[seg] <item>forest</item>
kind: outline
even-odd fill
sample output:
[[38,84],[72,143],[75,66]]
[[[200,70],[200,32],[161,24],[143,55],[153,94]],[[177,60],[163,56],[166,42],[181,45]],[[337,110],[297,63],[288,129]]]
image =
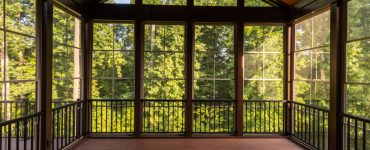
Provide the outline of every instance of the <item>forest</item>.
[[[144,120],[144,132],[184,132],[185,68],[185,25],[180,23],[176,24],[166,23],[149,23],[144,24]],[[194,122],[193,126],[195,132],[233,132],[234,126],[235,75],[234,70],[234,24],[209,24],[195,23],[194,28]],[[1,15],[0,19],[1,79],[1,94],[3,101],[15,101],[23,99],[35,101],[37,93],[37,79],[35,20],[35,0],[17,0],[1,2],[5,9],[0,8]],[[92,73],[91,79],[92,100],[119,100],[129,102],[134,100],[135,64],[134,26],[133,22],[116,23],[104,23],[94,22],[93,27]],[[295,24],[294,75],[294,100],[299,102],[326,108],[329,108],[330,76],[330,12],[326,11],[318,15]],[[284,53],[283,48],[283,25],[246,25],[244,29],[244,100],[283,100]],[[80,39],[80,20],[73,15],[67,13],[58,7],[54,7],[53,20],[53,101],[75,101],[81,97],[82,62]],[[345,94],[347,101],[346,112],[370,118],[368,110],[370,106],[369,91],[369,84],[366,78],[369,73],[369,21],[366,16],[369,15],[370,6],[360,4],[363,0],[354,0],[349,2],[347,50],[347,77]],[[115,131],[132,132],[133,112],[133,105],[121,103],[121,107],[112,107],[118,102],[107,102],[95,101],[93,107],[93,116],[100,117],[96,122],[92,122],[92,126],[96,126],[95,132],[104,132],[109,123],[117,122],[123,126]],[[257,103],[249,105],[245,104],[245,124],[254,124],[253,120],[260,120],[253,126],[260,126],[272,117],[282,117],[281,106],[276,106],[277,110],[268,114],[264,114],[262,119],[257,112],[251,113],[246,110],[257,107]],[[207,1],[195,0],[195,5],[202,6],[235,6],[235,0],[219,0]],[[185,5],[185,0],[144,0],[144,4],[159,5]],[[258,0],[246,0],[245,6],[272,7],[268,4]],[[108,1],[105,3],[134,3],[130,1]],[[278,128],[282,120],[275,120],[276,124],[268,128]],[[108,116],[112,122],[104,122],[104,116]],[[121,118],[115,121],[113,114]],[[260,105],[258,109],[267,109]],[[254,129],[244,128],[245,131]],[[172,126],[177,128],[168,128]]]

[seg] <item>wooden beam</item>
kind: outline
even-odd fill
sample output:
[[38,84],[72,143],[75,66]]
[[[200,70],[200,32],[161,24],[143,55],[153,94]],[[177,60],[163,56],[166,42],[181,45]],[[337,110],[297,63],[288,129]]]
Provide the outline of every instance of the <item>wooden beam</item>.
[[281,8],[275,7],[230,7],[198,6],[175,6],[153,5],[133,5],[117,4],[113,5],[105,4],[102,4],[94,6],[89,10],[95,10],[89,12],[89,16],[93,19],[104,20],[135,20],[139,19],[143,21],[176,21],[211,22],[251,22],[284,23],[288,21],[288,14],[287,10]]
[[75,2],[71,0],[56,0],[52,2],[55,2],[53,3],[59,5],[60,7],[61,5],[64,10],[68,12],[72,12],[72,14],[74,14],[85,15],[84,10],[85,8]]
[[330,32],[330,39],[331,44],[330,51],[330,107],[328,127],[328,150],[334,150],[343,149],[343,141],[344,137],[343,122],[344,107],[345,95],[345,70],[346,57],[347,19],[347,4],[346,0],[339,0],[331,5]]
[[185,119],[185,134],[187,137],[191,137],[193,132],[193,109],[194,89],[193,87],[194,83],[194,75],[193,77],[194,69],[194,26],[192,22],[187,22],[185,36],[186,34],[186,49],[185,53],[186,57],[185,56],[186,68],[186,81],[185,79],[186,85],[185,89],[186,95],[186,103],[185,112],[186,110]]
[[142,133],[143,125],[142,119],[143,115],[142,113],[143,109],[142,102],[144,94],[143,88],[143,84],[144,64],[144,24],[140,21],[136,21],[135,24],[135,75],[135,99],[134,128],[134,133],[137,137],[138,136]]
[[38,102],[38,111],[42,112],[41,121],[39,128],[40,130],[38,148],[42,150],[51,150],[52,134],[52,55],[52,51],[53,47],[52,45],[53,9],[53,0],[37,0],[36,9],[36,19],[37,21],[36,34],[38,46],[37,48],[39,52],[38,55],[38,81],[39,79],[38,85],[39,93],[37,98]]
[[301,0],[291,7],[289,11],[290,21],[293,21],[304,16],[315,13],[320,10],[330,5],[330,4],[335,2],[337,0]]
[[[290,88],[291,88],[289,83],[291,82],[290,71],[291,71],[290,64],[290,57],[291,51],[290,53],[291,47],[290,49],[291,35],[291,28],[292,24],[286,24],[285,26],[284,24],[283,37],[283,45],[284,65],[284,69],[283,82],[284,80],[283,87],[283,99],[286,100],[291,100],[290,97],[291,92],[289,92]],[[284,115],[285,120],[284,121],[284,131],[286,135],[290,135],[291,131],[290,128],[291,122],[290,117],[291,119],[291,114],[289,110],[290,108],[287,103],[285,103]]]
[[83,61],[83,95],[82,99],[85,101],[83,109],[83,114],[82,131],[82,135],[86,137],[90,132],[89,125],[90,125],[89,104],[88,102],[91,97],[91,89],[92,59],[92,47],[93,43],[92,38],[92,27],[93,29],[92,23],[90,19],[84,18],[82,18],[81,23],[81,47],[83,54],[82,53]]
[[234,41],[235,53],[235,83],[236,113],[236,135],[239,136],[243,136],[243,95],[244,85],[243,87],[244,81],[244,66],[243,68],[244,62],[244,37],[244,26],[243,22],[240,22],[235,25]]

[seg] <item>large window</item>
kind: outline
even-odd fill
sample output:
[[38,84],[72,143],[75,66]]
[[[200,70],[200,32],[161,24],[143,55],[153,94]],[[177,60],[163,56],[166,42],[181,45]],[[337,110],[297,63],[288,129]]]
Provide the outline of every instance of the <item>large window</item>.
[[0,56],[1,68],[0,78],[1,82],[1,99],[4,101],[11,101],[28,99],[32,101],[36,100],[36,57],[35,18],[36,9],[35,6],[36,0],[25,0],[23,1],[10,1],[0,2],[2,6],[0,9],[1,16],[6,16],[0,18],[0,46],[1,52]]
[[282,100],[283,98],[283,57],[283,28],[280,26],[245,26],[244,43],[244,100],[255,100],[259,99],[268,100]]
[[295,53],[294,51],[295,58],[294,91],[296,101],[319,106],[329,107],[330,83],[329,85],[330,73],[330,11],[325,12],[320,14],[309,19],[303,21],[295,25]]
[[80,20],[72,15],[65,12],[57,7],[54,7],[53,18],[53,69],[53,93],[52,97],[54,101],[75,101],[81,97],[81,82],[82,78],[81,73],[81,61],[80,30]]
[[97,99],[134,99],[134,81],[135,77],[134,60],[134,24],[118,24],[98,23],[94,23],[93,32],[94,32],[93,36],[92,69],[92,98]]
[[346,92],[347,104],[346,111],[348,113],[365,117],[370,117],[369,108],[370,110],[370,83],[369,79],[370,73],[370,68],[369,64],[370,58],[370,32],[369,28],[370,18],[369,19],[370,1],[368,0],[353,0],[348,2],[348,23],[347,46],[347,69]]

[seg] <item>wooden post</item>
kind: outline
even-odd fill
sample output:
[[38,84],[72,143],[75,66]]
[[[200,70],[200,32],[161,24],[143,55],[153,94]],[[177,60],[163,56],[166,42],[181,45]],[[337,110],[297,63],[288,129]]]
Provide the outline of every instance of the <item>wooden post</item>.
[[144,38],[144,26],[142,22],[143,21],[137,20],[135,23],[135,72],[136,76],[135,81],[135,100],[134,127],[135,125],[134,131],[134,135],[139,136],[142,132],[143,125],[142,114],[143,108],[142,104],[143,94],[143,83],[144,63],[144,54],[143,50]]
[[[291,101],[293,101],[293,87],[294,69],[293,62],[294,56],[293,51],[295,46],[294,39],[295,34],[294,33],[294,28],[292,24],[286,24],[284,27],[284,40],[283,38],[284,45],[283,43],[284,49],[284,96],[284,100]],[[293,117],[291,105],[289,103],[285,103],[285,125],[284,123],[285,129],[285,135],[291,135],[292,133],[292,117]]]
[[193,91],[194,79],[193,73],[194,67],[194,27],[193,22],[189,21],[186,26],[186,46],[185,44],[186,49],[185,53],[186,57],[185,56],[186,70],[186,85],[185,89],[186,95],[186,103],[185,112],[186,110],[185,117],[185,136],[190,137],[192,136],[193,130],[193,106],[192,102],[194,98],[194,89]]
[[89,108],[91,104],[90,102],[89,104],[89,100],[91,97],[91,81],[92,61],[92,30],[93,26],[92,22],[88,19],[86,18],[82,18],[81,23],[81,47],[83,55],[83,85],[83,100],[85,101],[83,105],[82,116],[82,121],[83,119],[82,126],[82,135],[85,137],[89,134],[90,130],[90,121]]
[[330,37],[331,41],[330,56],[330,107],[328,127],[328,149],[333,150],[344,149],[343,143],[344,137],[343,128],[343,121],[345,93],[344,85],[345,81],[346,46],[347,20],[346,21],[347,13],[347,4],[346,0],[338,0],[331,5],[330,26]]
[[235,83],[236,113],[236,135],[239,136],[243,136],[243,95],[244,85],[243,87],[244,79],[244,66],[243,68],[244,60],[243,55],[244,51],[243,44],[244,30],[244,26],[243,22],[240,22],[235,25],[234,33],[235,57]]
[[38,102],[38,111],[42,113],[38,134],[41,137],[38,137],[40,141],[37,147],[42,150],[51,150],[52,148],[52,101],[52,50],[53,49],[52,44],[53,8],[53,0],[38,0],[36,5],[37,9],[37,25],[36,30],[38,47],[37,48],[39,52],[38,55],[38,78],[39,82],[38,87],[39,93],[37,98]]

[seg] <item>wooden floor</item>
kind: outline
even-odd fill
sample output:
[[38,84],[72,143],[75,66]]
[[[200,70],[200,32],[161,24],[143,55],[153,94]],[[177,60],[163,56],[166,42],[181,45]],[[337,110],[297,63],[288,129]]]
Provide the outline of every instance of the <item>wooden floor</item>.
[[194,139],[186,138],[157,138],[135,139],[97,139],[91,138],[83,141],[73,148],[76,150],[302,150],[302,148],[297,145],[289,140],[285,138],[192,138]]

